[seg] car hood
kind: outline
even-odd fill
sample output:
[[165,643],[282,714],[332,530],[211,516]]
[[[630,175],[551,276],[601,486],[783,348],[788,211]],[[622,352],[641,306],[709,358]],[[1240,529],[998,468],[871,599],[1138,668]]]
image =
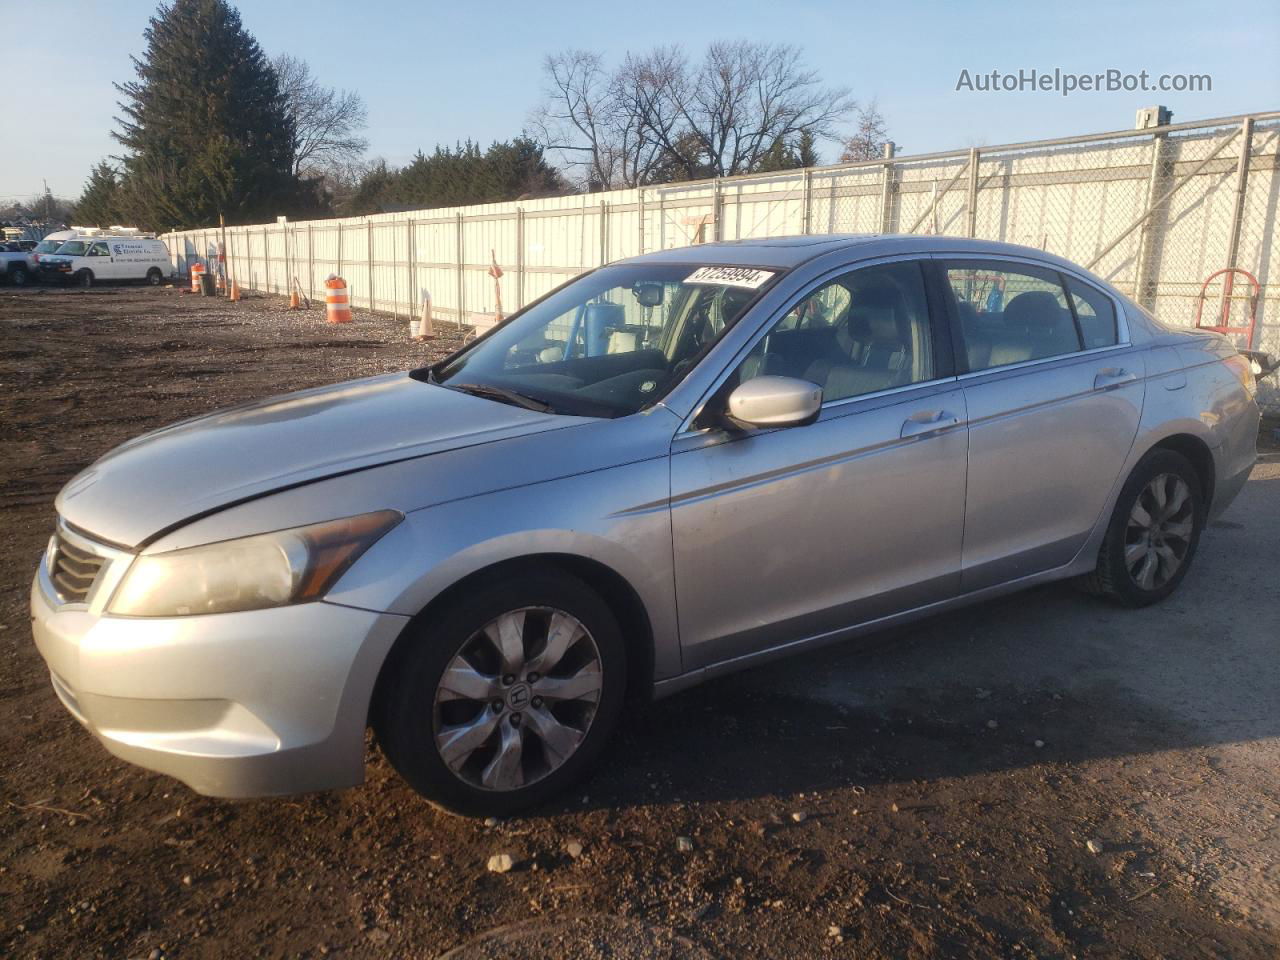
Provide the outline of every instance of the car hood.
[[373,466],[585,423],[584,419],[540,413],[430,385],[400,373],[312,389],[265,400],[249,402],[145,434],[114,449],[71,480],[56,498],[57,511],[67,522],[97,538],[130,549],[191,518],[275,491]]

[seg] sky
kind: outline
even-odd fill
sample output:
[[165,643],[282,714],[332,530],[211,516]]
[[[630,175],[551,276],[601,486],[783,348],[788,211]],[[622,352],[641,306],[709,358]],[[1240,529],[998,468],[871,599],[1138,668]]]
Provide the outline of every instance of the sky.
[[[1161,103],[1173,109],[1175,122],[1280,109],[1280,3],[1270,0],[1201,3],[1159,2],[958,2],[831,0],[661,0],[615,5],[593,0],[430,2],[311,0],[307,5],[270,0],[240,0],[241,20],[270,56],[285,51],[306,60],[325,85],[357,90],[368,105],[370,154],[401,165],[418,150],[470,138],[485,144],[519,135],[542,94],[541,61],[549,53],[571,48],[595,50],[615,64],[625,53],[677,42],[695,57],[711,41],[742,39],[796,44],[829,86],[847,87],[861,102],[876,100],[901,155],[1130,128],[1137,108]],[[151,0],[61,0],[54,8],[65,29],[37,32],[5,50],[6,74],[24,81],[28,96],[7,97],[6,121],[0,128],[0,200],[40,195],[45,181],[57,196],[76,197],[93,163],[120,151],[110,136],[118,110],[113,82],[133,78],[130,56],[143,52],[142,32],[156,5]],[[1209,74],[1211,91],[986,92],[957,88],[966,69],[974,87],[980,74],[1039,72],[1148,74]],[[834,161],[839,148],[826,144],[823,161]],[[0,0],[0,10],[22,5],[24,0]]]

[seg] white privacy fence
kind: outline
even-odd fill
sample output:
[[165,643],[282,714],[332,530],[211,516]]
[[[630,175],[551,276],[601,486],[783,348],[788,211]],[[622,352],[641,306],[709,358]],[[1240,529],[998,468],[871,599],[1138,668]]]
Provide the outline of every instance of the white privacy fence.
[[[1275,237],[1280,199],[1280,111],[1256,115],[783,172],[554,198],[346,218],[225,228],[227,272],[245,289],[286,294],[293,277],[308,296],[322,295],[324,279],[333,272],[347,280],[353,306],[414,317],[427,290],[437,317],[483,328],[492,322],[499,293],[506,314],[587,269],[625,256],[709,241],[808,233],[935,233],[1007,241],[1044,249],[1085,265],[1174,324],[1194,325],[1205,279],[1228,267],[1244,270],[1258,283],[1257,297],[1249,277],[1234,275],[1235,300],[1227,304],[1234,326],[1256,309],[1257,327],[1251,346],[1280,354],[1280,247]],[[192,263],[214,261],[222,233],[215,227],[165,235],[176,273],[187,276]],[[1222,315],[1222,277],[1209,286],[1202,306],[1207,324]],[[503,272],[498,291],[488,271],[495,260]]]

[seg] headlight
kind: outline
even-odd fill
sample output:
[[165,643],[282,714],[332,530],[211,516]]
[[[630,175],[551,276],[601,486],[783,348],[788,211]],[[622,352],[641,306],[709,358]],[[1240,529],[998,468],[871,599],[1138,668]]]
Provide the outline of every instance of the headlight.
[[361,554],[404,518],[396,511],[380,511],[359,516],[158,554],[135,557],[107,609],[110,614],[140,617],[169,617],[261,609],[320,599]]

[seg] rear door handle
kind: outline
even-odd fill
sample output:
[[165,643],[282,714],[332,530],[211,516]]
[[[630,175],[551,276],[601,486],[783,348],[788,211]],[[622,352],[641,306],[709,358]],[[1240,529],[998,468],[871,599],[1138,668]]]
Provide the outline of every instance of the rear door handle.
[[1137,380],[1136,375],[1122,367],[1108,367],[1100,370],[1095,376],[1094,385],[1094,390],[1104,390]]
[[960,421],[958,416],[946,410],[933,410],[929,411],[920,411],[914,414],[903,423],[900,433],[900,439],[944,430],[959,425]]

